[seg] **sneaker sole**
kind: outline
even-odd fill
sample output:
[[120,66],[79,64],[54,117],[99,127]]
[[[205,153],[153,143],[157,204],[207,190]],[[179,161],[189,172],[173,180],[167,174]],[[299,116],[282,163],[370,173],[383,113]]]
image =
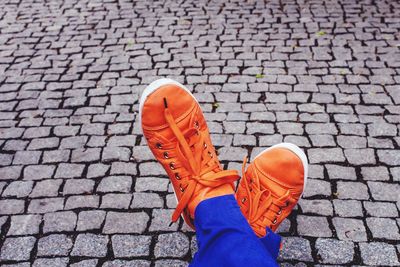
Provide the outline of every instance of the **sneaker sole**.
[[303,189],[302,193],[300,197],[301,198],[303,194],[306,187],[308,175],[308,162],[307,157],[303,151],[303,150],[298,147],[298,146],[291,143],[280,143],[276,145],[275,145],[264,150],[255,157],[253,161],[263,153],[272,149],[277,148],[284,148],[289,150],[296,154],[298,158],[302,161],[302,163],[304,170],[304,182]]

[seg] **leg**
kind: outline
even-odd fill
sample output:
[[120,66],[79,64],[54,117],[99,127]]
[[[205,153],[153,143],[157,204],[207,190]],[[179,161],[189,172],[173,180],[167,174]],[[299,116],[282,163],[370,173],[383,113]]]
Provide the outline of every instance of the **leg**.
[[273,258],[277,258],[279,254],[281,242],[282,238],[277,234],[273,232],[270,228],[266,228],[266,236],[263,237],[258,239],[263,243],[263,244],[265,248],[266,248]]
[[[243,215],[233,195],[227,195],[203,200],[197,207],[195,213],[195,221],[197,241],[199,249],[195,256],[191,265],[192,267],[203,266],[211,267],[216,266],[224,266],[235,267],[250,266],[254,267],[263,266],[278,266],[276,259],[277,255],[273,257],[263,244],[263,241],[256,236]],[[275,252],[279,250],[279,243],[269,245]]]

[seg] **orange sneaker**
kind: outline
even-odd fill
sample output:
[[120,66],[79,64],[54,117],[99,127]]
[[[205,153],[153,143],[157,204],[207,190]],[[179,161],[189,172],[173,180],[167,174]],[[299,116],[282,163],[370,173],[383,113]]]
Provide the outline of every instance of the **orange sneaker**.
[[153,154],[166,171],[172,183],[178,203],[171,220],[175,223],[181,214],[186,223],[194,229],[193,221],[195,208],[202,200],[223,195],[234,194],[234,186],[233,182],[239,178],[238,172],[233,170],[222,170],[213,145],[210,138],[208,128],[200,106],[188,89],[179,83],[170,79],[160,79],[151,83],[143,92],[140,102],[139,113],[143,134]]
[[246,157],[244,161],[242,169],[243,174],[236,193],[237,200],[242,212],[257,236],[262,237],[266,235],[266,227],[269,227],[274,233],[280,224],[290,213],[300,198],[304,190],[306,184],[308,168],[307,158],[303,151],[294,144],[286,143],[281,143],[265,150],[257,156],[245,172]]

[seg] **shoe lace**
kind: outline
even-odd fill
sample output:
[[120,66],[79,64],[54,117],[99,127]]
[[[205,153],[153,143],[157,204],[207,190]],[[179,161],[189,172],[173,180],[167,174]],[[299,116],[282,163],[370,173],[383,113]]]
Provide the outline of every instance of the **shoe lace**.
[[219,162],[216,156],[207,149],[206,138],[208,133],[206,129],[202,130],[197,121],[193,123],[194,127],[188,129],[183,132],[181,131],[176,122],[168,107],[167,99],[164,97],[164,116],[179,145],[177,148],[181,150],[184,157],[179,158],[181,164],[188,174],[188,182],[185,186],[180,185],[180,189],[183,193],[172,216],[172,221],[176,222],[189,203],[195,191],[197,185],[200,184],[204,186],[214,188],[227,183],[231,183],[237,180],[239,176],[236,170],[221,170]]
[[[278,222],[278,218],[282,213],[282,211],[292,203],[296,202],[295,201],[290,190],[287,190],[285,194],[278,198],[273,198],[271,192],[267,189],[262,189],[261,186],[259,177],[256,171],[253,177],[248,177],[245,172],[247,160],[247,157],[245,157],[242,166],[242,179],[244,179],[244,185],[247,197],[241,199],[243,205],[245,201],[249,202],[249,208],[247,217],[250,225],[254,226],[257,225],[257,229],[260,228],[263,232],[266,226],[270,227],[270,228]],[[250,183],[247,181],[250,180]]]

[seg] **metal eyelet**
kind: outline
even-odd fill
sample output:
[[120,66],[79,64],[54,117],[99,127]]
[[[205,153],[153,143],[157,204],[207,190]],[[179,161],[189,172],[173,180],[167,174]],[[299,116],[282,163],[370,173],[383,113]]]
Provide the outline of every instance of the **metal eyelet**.
[[278,209],[280,210],[276,213],[279,215],[281,215],[282,211],[282,209]]
[[175,169],[175,163],[173,162],[172,161],[169,165],[170,169],[173,170]]
[[185,187],[184,189],[180,183],[179,188],[180,186],[180,191],[183,192],[185,191]]
[[272,223],[275,225],[277,223],[277,219],[276,217]]
[[247,200],[245,196],[244,199],[243,197],[241,201],[242,203],[243,205],[246,201]]
[[157,149],[161,149],[162,148],[162,144],[160,143],[156,143],[156,145],[155,145]]
[[199,124],[198,121],[196,121],[195,120],[194,125],[197,130],[199,128]]
[[165,159],[168,159],[169,157],[169,156],[168,152],[164,152],[164,154],[163,154]]
[[180,173],[175,173],[175,177],[177,180],[181,180],[181,178],[179,174]]
[[207,144],[205,142],[203,147],[205,148],[203,149],[207,149]]
[[213,158],[213,154],[210,152],[208,152],[208,155],[212,158]]

